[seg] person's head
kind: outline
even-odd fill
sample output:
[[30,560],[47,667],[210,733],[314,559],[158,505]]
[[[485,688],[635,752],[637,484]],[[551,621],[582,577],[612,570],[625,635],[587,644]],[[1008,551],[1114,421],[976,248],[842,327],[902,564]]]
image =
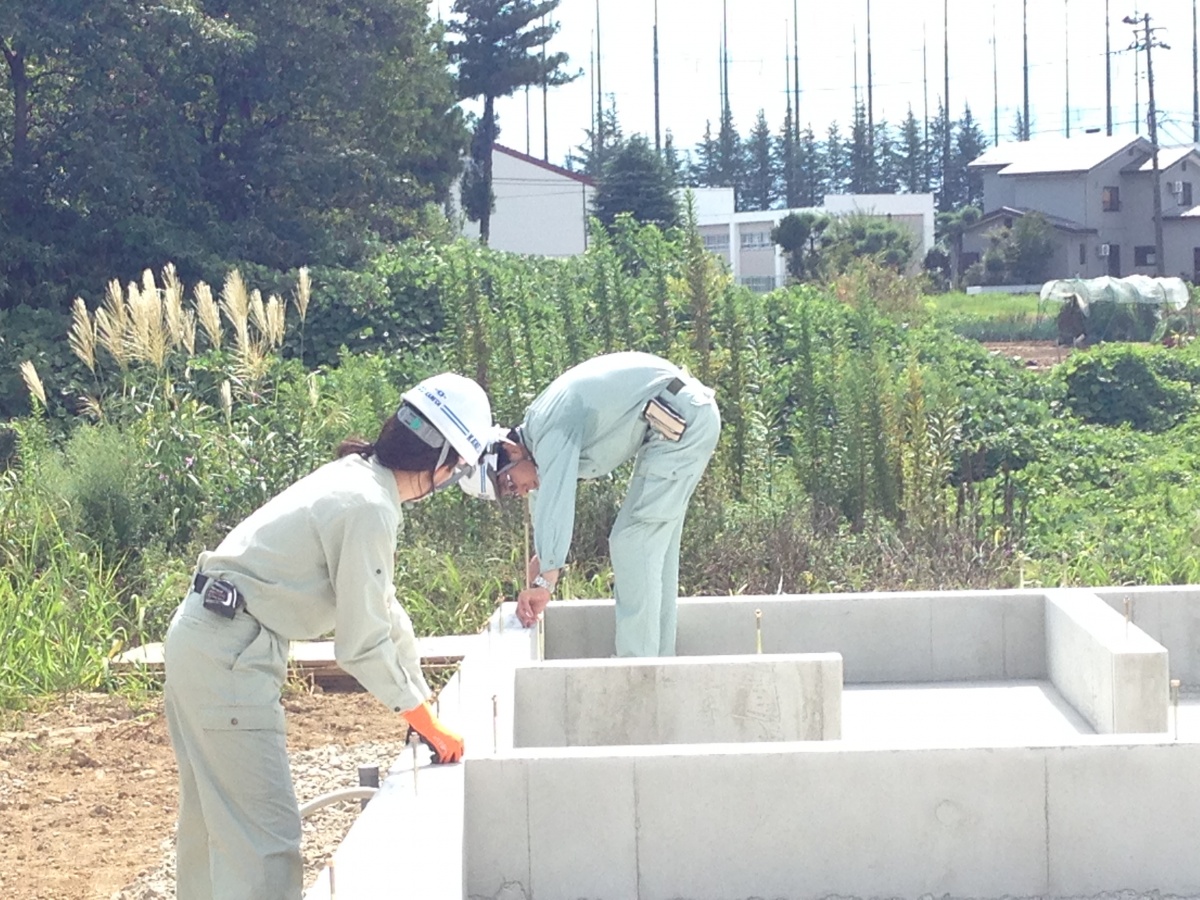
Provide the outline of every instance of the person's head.
[[473,470],[460,485],[467,494],[484,499],[493,499],[515,496],[523,497],[539,485],[537,467],[531,455],[525,446],[518,431],[514,429],[503,434],[490,449],[479,466]]
[[336,454],[339,458],[352,453],[377,458],[380,464],[406,478],[414,487],[415,499],[455,484],[472,466],[476,466],[495,430],[492,424],[490,403],[483,389],[475,381],[453,373],[441,373],[425,380],[404,394],[399,410],[384,422],[374,443],[353,439],[342,442]]

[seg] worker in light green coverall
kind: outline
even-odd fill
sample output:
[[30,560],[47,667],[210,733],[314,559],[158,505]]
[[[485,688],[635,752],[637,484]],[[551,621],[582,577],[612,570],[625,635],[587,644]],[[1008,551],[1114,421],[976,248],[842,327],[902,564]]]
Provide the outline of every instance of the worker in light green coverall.
[[[536,555],[530,574],[533,585],[518,596],[518,615],[526,626],[535,623],[548,603],[569,550],[573,530],[577,480],[603,477],[628,460],[635,459],[632,477],[609,540],[615,582],[616,654],[623,657],[674,656],[680,540],[687,506],[719,439],[720,418],[713,392],[668,361],[646,353],[624,352],[597,357],[566,371],[533,401],[512,440],[501,444],[496,457],[495,489],[500,495],[534,492],[532,517]],[[652,399],[667,405],[687,426],[678,440],[670,440],[650,425],[643,413]]]
[[375,443],[351,439],[339,446],[339,458],[291,485],[235,527],[214,551],[201,553],[192,587],[174,616],[165,643],[165,704],[170,737],[178,762],[181,793],[177,840],[177,897],[183,900],[299,900],[302,893],[301,824],[288,764],[281,699],[289,641],[317,638],[334,630],[336,662],[429,742],[437,762],[455,762],[463,753],[462,739],[434,717],[410,619],[395,599],[393,580],[395,541],[402,519],[401,503],[420,499],[456,481],[475,462],[495,433],[486,396],[476,383],[446,372],[407,392],[399,412],[385,423]]

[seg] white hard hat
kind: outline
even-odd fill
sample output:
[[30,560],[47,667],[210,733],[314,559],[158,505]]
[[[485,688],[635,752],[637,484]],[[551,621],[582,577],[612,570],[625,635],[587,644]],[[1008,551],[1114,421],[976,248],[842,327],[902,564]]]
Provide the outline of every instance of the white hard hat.
[[473,380],[450,371],[429,377],[402,395],[402,401],[416,410],[444,437],[458,454],[463,464],[476,466],[494,438],[496,429],[492,421],[490,403],[482,387]]
[[469,496],[477,499],[490,500],[496,500],[498,496],[496,485],[497,455],[493,452],[486,452],[478,465],[471,468],[458,483],[460,488]]

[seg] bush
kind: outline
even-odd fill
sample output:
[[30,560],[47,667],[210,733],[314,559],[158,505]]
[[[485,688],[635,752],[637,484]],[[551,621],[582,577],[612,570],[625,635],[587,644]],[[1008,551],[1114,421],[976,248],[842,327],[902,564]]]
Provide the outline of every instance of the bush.
[[1065,386],[1065,401],[1068,408],[1085,422],[1104,425],[1128,424],[1141,431],[1158,432],[1170,429],[1198,408],[1196,388],[1200,383],[1200,360],[1173,353],[1165,348],[1111,344],[1083,353],[1075,353],[1057,370]]

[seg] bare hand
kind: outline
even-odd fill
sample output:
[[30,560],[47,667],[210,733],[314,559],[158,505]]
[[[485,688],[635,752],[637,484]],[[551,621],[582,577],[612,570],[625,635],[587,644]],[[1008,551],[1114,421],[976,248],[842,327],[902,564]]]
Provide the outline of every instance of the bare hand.
[[517,600],[516,615],[524,627],[528,628],[536,624],[552,597],[550,591],[537,587],[525,589],[519,593]]

